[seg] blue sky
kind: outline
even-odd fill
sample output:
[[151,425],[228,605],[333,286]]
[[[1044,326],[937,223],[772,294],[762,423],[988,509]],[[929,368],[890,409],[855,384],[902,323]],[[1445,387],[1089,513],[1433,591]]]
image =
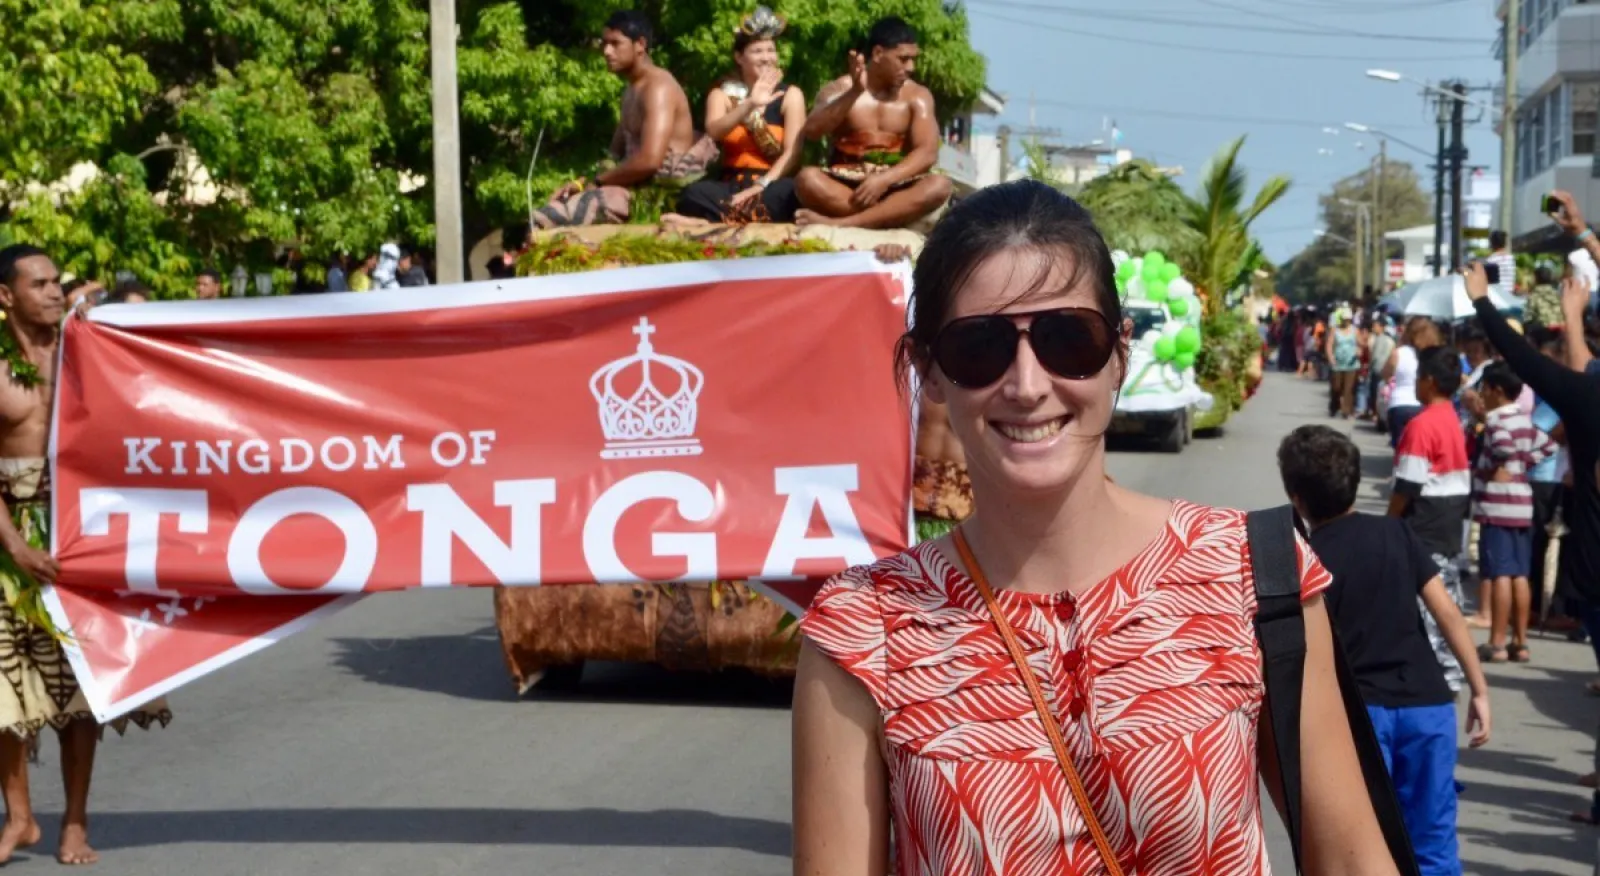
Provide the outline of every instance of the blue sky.
[[[1438,136],[1431,109],[1415,84],[1382,82],[1366,77],[1367,68],[1387,68],[1427,82],[1458,77],[1473,86],[1498,86],[1502,75],[1492,53],[1497,35],[1494,0],[967,0],[974,44],[988,58],[989,87],[1006,95],[1009,107],[1000,120],[1016,128],[1029,125],[1031,92],[1036,125],[1060,129],[1064,142],[1082,142],[1101,137],[1105,118],[1115,118],[1126,146],[1138,156],[1185,168],[1179,184],[1192,192],[1209,157],[1231,137],[1249,135],[1242,157],[1254,184],[1278,172],[1294,179],[1290,193],[1258,221],[1256,231],[1274,262],[1287,259],[1309,243],[1320,224],[1317,198],[1333,181],[1367,167],[1377,145],[1344,129],[1344,122],[1365,123],[1432,152]],[[1488,118],[1469,124],[1476,111],[1468,107],[1468,163],[1499,171],[1500,143]],[[1390,159],[1412,162],[1431,184],[1430,159],[1391,142]]]

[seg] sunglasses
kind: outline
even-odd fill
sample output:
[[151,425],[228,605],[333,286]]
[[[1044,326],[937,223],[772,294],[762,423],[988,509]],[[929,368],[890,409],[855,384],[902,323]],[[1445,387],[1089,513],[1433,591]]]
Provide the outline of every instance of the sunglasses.
[[[953,320],[941,329],[930,348],[934,362],[953,384],[968,389],[986,388],[1001,379],[1015,360],[1021,336],[1025,334],[1035,357],[1048,372],[1063,379],[1085,379],[1099,373],[1109,361],[1115,348],[1116,332],[1103,313],[1087,308],[1064,308],[1017,314],[986,314]],[[1020,328],[1016,322],[1022,317],[1032,317],[1027,328]]]

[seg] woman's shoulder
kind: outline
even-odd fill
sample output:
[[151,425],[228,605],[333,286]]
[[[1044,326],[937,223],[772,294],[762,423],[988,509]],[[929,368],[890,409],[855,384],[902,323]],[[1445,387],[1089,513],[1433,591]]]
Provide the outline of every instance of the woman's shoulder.
[[942,575],[942,567],[949,565],[933,541],[924,541],[899,553],[880,559],[874,563],[854,566],[831,577],[822,586],[812,604],[812,613],[821,603],[845,600],[861,603],[879,603],[886,597],[910,591],[923,591],[933,588]]

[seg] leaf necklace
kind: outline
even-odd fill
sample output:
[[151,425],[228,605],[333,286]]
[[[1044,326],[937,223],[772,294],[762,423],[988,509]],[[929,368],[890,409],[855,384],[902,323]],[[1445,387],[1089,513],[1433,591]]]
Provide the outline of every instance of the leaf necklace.
[[8,328],[0,327],[0,354],[3,354],[7,363],[7,372],[10,380],[26,389],[32,389],[41,383],[42,379],[37,365],[26,357],[12,331]]

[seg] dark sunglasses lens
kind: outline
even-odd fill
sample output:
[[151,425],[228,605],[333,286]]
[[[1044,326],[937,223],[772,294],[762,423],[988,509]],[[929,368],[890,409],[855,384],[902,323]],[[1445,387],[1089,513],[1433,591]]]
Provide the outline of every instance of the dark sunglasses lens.
[[1097,374],[1109,361],[1114,346],[1109,323],[1095,311],[1069,311],[1040,314],[1034,318],[1029,334],[1034,354],[1043,366],[1057,376],[1072,379],[1083,379]]
[[985,316],[962,319],[951,323],[940,333],[933,352],[936,363],[949,380],[960,386],[971,388],[985,387],[1000,379],[1011,366],[1020,334],[1012,319],[996,316]]

